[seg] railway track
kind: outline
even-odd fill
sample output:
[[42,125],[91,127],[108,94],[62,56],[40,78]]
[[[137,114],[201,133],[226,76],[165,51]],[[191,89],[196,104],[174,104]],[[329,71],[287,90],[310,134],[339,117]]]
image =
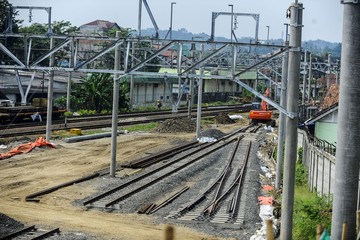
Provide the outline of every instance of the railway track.
[[[128,179],[122,183],[102,193],[84,200],[83,205],[89,208],[97,208],[109,211],[120,210],[129,203],[134,201],[139,202],[135,212],[146,214],[152,214],[174,201],[182,195],[190,191],[192,187],[182,183],[165,190],[164,195],[169,196],[168,198],[160,200],[158,194],[153,194],[149,197],[142,197],[144,191],[152,191],[148,189],[163,188],[168,184],[164,183],[184,171],[194,171],[195,165],[202,161],[207,161],[207,157],[219,151],[222,152],[221,155],[232,152],[229,162],[218,177],[214,181],[213,186],[208,187],[204,194],[193,200],[192,203],[182,210],[171,212],[169,218],[180,220],[188,219],[200,221],[206,221],[216,223],[241,224],[243,218],[239,216],[240,209],[242,184],[251,147],[251,141],[243,140],[245,134],[258,131],[259,126],[249,126],[226,136],[216,142],[199,145],[196,149],[187,150],[176,156],[161,163],[149,160],[155,167],[144,170],[142,174]],[[144,162],[137,160],[132,163],[126,164],[134,167],[135,163]],[[196,210],[199,203],[203,208],[200,212]]]
[[[174,221],[189,222],[193,221],[220,224],[227,224],[232,227],[242,224],[244,219],[246,196],[243,192],[243,182],[247,164],[250,154],[252,140],[261,126],[254,126],[250,125],[227,135],[215,142],[209,143],[188,142],[147,157],[131,161],[118,167],[119,172],[125,168],[141,168],[139,173],[123,178],[108,178],[113,182],[112,187],[107,186],[105,191],[99,194],[85,198],[81,202],[82,206],[108,211],[117,211],[130,213],[153,214],[160,212],[162,216]],[[94,173],[26,196],[26,201],[39,202],[42,196],[53,192],[61,188],[87,181],[100,181],[108,175],[110,169],[102,169]],[[201,180],[202,176],[211,176],[211,180]],[[182,201],[181,205],[176,201]]]
[[50,230],[46,230],[38,228],[34,225],[22,229],[3,237],[0,237],[0,240],[20,239],[27,240],[38,240],[42,239],[51,238],[52,236],[60,234],[60,230],[61,229],[57,228]]
[[[53,131],[62,130],[68,130],[72,128],[91,129],[96,129],[100,128],[111,127],[111,115],[102,115],[98,116],[76,117],[67,118],[66,122],[64,121],[53,121],[52,128]],[[140,124],[158,121],[162,121],[176,117],[187,117],[187,110],[182,110],[177,113],[172,113],[168,111],[153,112],[143,113],[145,112],[137,113],[120,114],[119,119],[118,126],[122,126]],[[34,122],[30,123],[0,125],[0,130],[1,132],[0,137],[4,138],[17,136],[22,136],[40,134],[44,134],[46,130],[45,122]],[[202,116],[215,116],[222,112],[244,112],[249,111],[249,106],[235,106],[229,107],[206,108],[202,110]],[[197,116],[194,111],[191,116]]]
[[239,211],[241,200],[240,201],[242,187],[242,183],[250,152],[251,147],[251,143],[250,141],[246,147],[246,154],[242,160],[242,164],[234,164],[235,155],[239,149],[239,144],[241,139],[239,139],[237,145],[233,150],[233,152],[227,164],[221,173],[204,192],[195,197],[189,204],[177,211],[171,212],[168,218],[170,218],[185,221],[205,221],[215,223],[231,223],[242,224],[241,217],[238,222]]

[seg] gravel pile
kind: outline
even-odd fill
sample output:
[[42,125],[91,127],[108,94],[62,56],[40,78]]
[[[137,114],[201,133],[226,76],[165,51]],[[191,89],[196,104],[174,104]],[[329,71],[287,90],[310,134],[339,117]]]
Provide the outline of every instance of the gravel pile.
[[205,138],[212,138],[219,139],[226,135],[226,134],[221,131],[217,129],[209,129],[205,130],[201,132],[200,131],[199,138],[207,137]]
[[1,213],[0,214],[0,237],[4,237],[10,234],[11,233],[21,229],[25,226],[21,223]]
[[170,133],[175,132],[194,132],[196,129],[196,123],[190,119],[188,118],[176,118],[172,119],[168,119],[158,125],[154,130],[154,132]]
[[226,113],[220,113],[219,115],[215,117],[216,123],[223,124],[230,124],[235,123],[235,121],[229,117]]

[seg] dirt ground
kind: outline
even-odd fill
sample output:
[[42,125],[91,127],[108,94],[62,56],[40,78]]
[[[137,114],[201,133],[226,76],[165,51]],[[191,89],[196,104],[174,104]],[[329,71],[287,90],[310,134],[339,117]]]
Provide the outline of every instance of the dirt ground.
[[[80,184],[64,188],[42,197],[39,203],[25,202],[25,196],[41,190],[93,173],[110,165],[111,137],[95,140],[86,141],[75,143],[66,143],[60,140],[53,141],[57,145],[57,149],[45,148],[38,148],[27,154],[19,155],[0,161],[0,212],[25,224],[41,226],[45,228],[60,227],[60,230],[79,234],[84,233],[97,239],[124,239],[128,240],[157,239],[163,239],[165,226],[155,224],[151,217],[144,215],[111,213],[94,210],[88,210],[73,203],[77,199],[82,199],[94,193],[97,188],[88,184]],[[170,147],[184,140],[190,140],[195,137],[195,133],[133,133],[118,136],[117,159],[118,164],[138,158]],[[192,229],[180,226],[175,226],[175,239],[184,239],[191,240],[200,239],[204,240],[219,239],[214,237],[205,235]],[[219,125],[218,129],[226,133],[239,128],[239,123],[229,125]]]

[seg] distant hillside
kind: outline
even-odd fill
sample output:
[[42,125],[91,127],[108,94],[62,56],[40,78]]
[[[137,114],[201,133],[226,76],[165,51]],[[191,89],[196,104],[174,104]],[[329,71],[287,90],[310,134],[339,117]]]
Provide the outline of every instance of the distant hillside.
[[[332,58],[340,58],[341,52],[341,43],[334,43],[322,40],[311,40],[302,42],[302,47],[303,49],[311,52],[315,55],[319,56],[320,58],[324,58],[329,53],[331,53]],[[196,34],[188,31],[184,28],[172,31],[172,38],[182,40],[190,40],[194,37],[197,37],[197,40],[200,40],[199,37],[204,38],[202,39],[207,40],[211,37],[205,33],[200,33]],[[144,36],[151,36],[155,35],[155,30],[152,28],[146,28],[148,29],[143,29],[141,34]],[[159,37],[163,40],[168,33],[168,30],[159,30]],[[270,43],[280,45],[284,42],[282,39],[270,39]],[[240,42],[244,42],[249,43],[250,41],[254,41],[254,38],[241,38],[237,40]],[[230,41],[230,39],[223,37],[216,37],[215,40],[218,41]],[[166,38],[169,39],[169,34]]]

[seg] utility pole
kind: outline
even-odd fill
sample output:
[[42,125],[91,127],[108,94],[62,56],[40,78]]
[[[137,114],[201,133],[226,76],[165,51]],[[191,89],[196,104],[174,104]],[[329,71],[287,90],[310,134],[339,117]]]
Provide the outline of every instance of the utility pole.
[[[119,74],[114,73],[113,99],[112,120],[112,130],[111,153],[110,174],[111,177],[115,177],[116,169],[116,163],[117,141],[117,133],[118,115],[119,93]],[[115,58],[114,69],[115,71],[120,69],[120,59],[121,51],[120,46],[117,46],[115,50]],[[120,38],[121,34],[122,33],[118,31],[117,33],[116,31],[116,38]]]
[[140,39],[141,35],[141,29],[142,13],[142,1],[144,0],[139,0],[138,16],[138,36]]
[[[285,129],[285,115],[284,113],[280,113],[279,125],[278,132],[278,147],[277,151],[276,172],[275,187],[276,189],[280,189],[281,181],[282,177],[282,169],[283,149],[284,145]],[[286,108],[286,99],[288,71],[288,61],[289,53],[290,52],[286,51],[283,56],[282,63],[281,89],[280,100],[280,104],[285,110]],[[284,46],[287,47],[289,46],[288,37],[287,39],[288,33],[288,24],[284,24],[286,25],[286,35],[285,39]]]
[[170,22],[170,26],[169,30],[170,36],[170,41],[172,38],[172,28],[173,14],[173,5],[177,3],[175,2],[171,2],[171,9]]
[[343,0],[344,7],[342,40],[341,65],[340,80],[341,78],[338,114],[337,143],[335,172],[333,202],[332,221],[331,239],[341,239],[342,233],[342,226],[345,222],[348,226],[347,239],[356,239],[356,222],[357,196],[359,176],[359,161],[360,149],[357,144],[360,140],[359,130],[360,113],[358,110],[360,102],[359,94],[360,86],[360,71],[359,67],[360,57],[360,41],[358,36],[360,35],[360,2],[353,0]]
[[[71,106],[71,101],[70,103],[71,95],[71,85],[72,75],[72,71],[69,71],[68,74],[67,95],[66,110],[66,111],[70,112]],[[74,67],[74,61],[73,63],[74,55],[74,37],[70,44],[70,55],[71,53],[69,60],[69,67],[72,68]]]
[[231,4],[227,5],[231,7],[231,43],[233,40],[233,5]]
[[284,169],[282,205],[281,216],[281,224],[280,239],[285,240],[292,239],[293,210],[294,204],[295,171],[297,155],[297,130],[298,120],[299,98],[300,66],[301,56],[301,44],[302,22],[303,5],[296,0],[290,7],[291,14],[290,25],[290,40],[289,45],[291,48],[289,54],[288,89],[287,96],[292,96],[287,98],[287,111],[295,115],[294,119],[286,118],[286,131]]
[[[131,75],[130,78],[130,106],[132,110],[134,107],[135,100],[134,97],[134,85],[135,87],[134,80],[134,75]],[[132,55],[131,60],[131,68],[135,66],[135,56],[134,58],[135,52],[135,42],[132,42],[131,52]]]
[[[202,64],[200,66],[200,76],[198,86],[198,95],[197,112],[196,131],[196,138],[199,138],[200,134],[201,124],[201,110],[202,100],[203,82],[203,78],[204,68]],[[204,55],[204,44],[201,44],[201,47],[200,60],[203,59]]]
[[327,63],[328,67],[328,70],[326,71],[327,75],[327,89],[329,89],[331,85],[330,81],[331,75],[331,63],[330,65],[331,61],[331,53],[329,53],[328,56],[328,65]]
[[309,74],[308,79],[309,77],[308,84],[308,102],[310,103],[312,99],[311,89],[312,79],[312,53],[310,53],[309,60]]
[[[50,142],[52,126],[52,117],[53,97],[53,90],[54,74],[54,70],[50,70],[49,80],[48,84],[47,107],[47,112],[46,131],[46,141],[49,142]],[[50,67],[54,67],[54,65],[55,57],[53,53],[50,57],[49,65]],[[55,40],[52,36],[50,39],[50,49],[53,49]]]
[[303,84],[302,101],[302,105],[305,105],[306,91],[306,84],[307,68],[307,52],[305,49],[304,54],[304,61],[303,78]]

